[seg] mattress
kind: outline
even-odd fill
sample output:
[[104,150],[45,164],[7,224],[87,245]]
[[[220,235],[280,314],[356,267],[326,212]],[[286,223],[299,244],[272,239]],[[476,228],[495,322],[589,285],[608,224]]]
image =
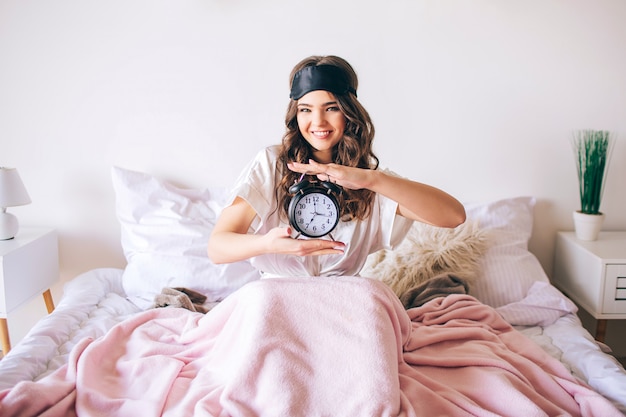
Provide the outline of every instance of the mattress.
[[40,320],[29,332],[0,362],[0,389],[10,388],[22,380],[39,380],[67,362],[71,350],[77,343],[85,338],[99,338],[115,325],[141,310],[126,298],[121,283],[122,269],[103,268],[89,271],[68,282],[64,287],[64,292],[53,313]]
[[[112,268],[91,270],[77,277],[65,285],[63,296],[54,312],[37,323],[20,343],[16,345],[0,363],[0,390],[11,388],[20,381],[37,381],[67,363],[70,352],[75,345],[86,338],[98,339],[112,327],[142,310],[127,299],[121,283],[123,270]],[[545,326],[514,326],[522,333],[564,364],[574,375],[613,402],[622,412],[626,412],[626,373],[621,365],[598,344],[584,328],[576,315],[570,313]]]

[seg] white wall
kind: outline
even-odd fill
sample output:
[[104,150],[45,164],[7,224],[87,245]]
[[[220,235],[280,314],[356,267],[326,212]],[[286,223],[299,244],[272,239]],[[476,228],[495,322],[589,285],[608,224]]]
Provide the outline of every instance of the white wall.
[[464,201],[523,195],[537,196],[535,231],[530,247],[551,274],[555,230],[573,228],[571,213],[578,205],[574,163],[569,141],[574,128],[595,128],[616,131],[620,139],[614,151],[602,209],[607,215],[605,229],[626,230],[626,195],[623,191],[626,154],[626,3],[622,0],[392,0],[385,2],[319,0],[314,2],[239,0],[167,1],[1,0],[0,5],[0,165],[17,166],[32,198],[32,205],[11,209],[24,224],[53,226],[59,230],[63,281],[91,268],[106,266],[124,267],[109,171],[112,164],[145,171],[188,186],[229,185],[257,149],[280,140],[288,97],[288,75],[294,63],[311,54],[338,54],[350,60],[361,77],[359,96],[372,115],[377,128],[376,149],[383,163],[401,174],[443,188]]

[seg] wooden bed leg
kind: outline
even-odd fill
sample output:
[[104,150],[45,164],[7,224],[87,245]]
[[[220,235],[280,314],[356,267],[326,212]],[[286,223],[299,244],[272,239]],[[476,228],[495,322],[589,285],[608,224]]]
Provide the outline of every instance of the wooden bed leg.
[[605,339],[607,323],[608,320],[604,319],[598,319],[597,322],[595,339],[600,342],[604,344]]
[[43,294],[44,301],[47,309],[48,313],[52,313],[53,312],[55,307],[54,304],[50,289],[47,289]]
[[7,318],[0,318],[0,342],[3,356],[6,356],[9,351],[11,347],[8,329]]

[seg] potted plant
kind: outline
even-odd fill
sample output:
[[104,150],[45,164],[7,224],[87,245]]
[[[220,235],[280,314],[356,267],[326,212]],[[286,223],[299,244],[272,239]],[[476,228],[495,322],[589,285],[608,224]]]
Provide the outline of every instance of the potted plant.
[[578,177],[581,208],[574,212],[575,229],[577,237],[582,240],[596,240],[604,219],[604,214],[599,211],[610,158],[614,141],[610,132],[602,130],[586,130],[575,131],[572,140],[572,144],[576,159],[576,165]]

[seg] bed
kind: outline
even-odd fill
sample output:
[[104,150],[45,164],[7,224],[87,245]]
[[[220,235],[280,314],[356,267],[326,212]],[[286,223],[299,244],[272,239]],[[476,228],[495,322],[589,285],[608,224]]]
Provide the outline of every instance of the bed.
[[[260,279],[257,272],[246,262],[216,266],[205,257],[206,239],[227,196],[225,189],[213,187],[202,190],[183,189],[148,174],[115,167],[112,173],[124,252],[128,262],[124,269],[102,268],[89,271],[68,282],[54,312],[40,321],[0,362],[0,414],[4,416],[56,415],[229,416],[315,416],[552,415],[619,416],[626,412],[626,370],[581,326],[573,303],[552,286],[535,256],[527,250],[533,222],[534,197],[519,197],[466,205],[468,221],[456,230],[439,229],[417,224],[399,247],[372,254],[359,277]],[[172,288],[193,290],[206,296],[202,311],[183,307],[155,308],[155,298]]]

